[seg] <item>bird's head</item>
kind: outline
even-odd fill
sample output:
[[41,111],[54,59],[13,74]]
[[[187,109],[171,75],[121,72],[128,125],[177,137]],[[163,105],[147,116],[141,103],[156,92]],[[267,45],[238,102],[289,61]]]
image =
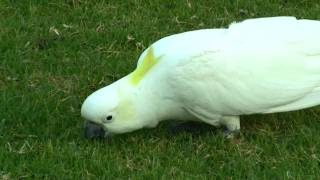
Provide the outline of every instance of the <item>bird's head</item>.
[[115,134],[119,134],[129,132],[140,129],[144,127],[154,127],[154,120],[147,112],[148,109],[144,109],[142,99],[140,99],[134,89],[130,87],[123,86],[125,79],[123,79],[110,85],[96,91],[86,98],[81,108],[81,113],[82,117],[86,120],[85,125],[85,136],[89,138],[98,137],[104,137]]
[[[145,127],[154,127],[158,122],[155,112],[157,111],[155,96],[150,88],[151,86],[145,85],[147,81],[141,82],[150,71],[159,61],[162,56],[154,56],[153,47],[149,47],[140,57],[138,67],[132,73],[108,86],[105,87],[91,94],[84,102],[81,109],[81,115],[88,121],[85,125],[85,133],[87,137],[102,136],[113,134],[117,134],[129,132]],[[153,77],[153,82],[156,82],[154,76]]]

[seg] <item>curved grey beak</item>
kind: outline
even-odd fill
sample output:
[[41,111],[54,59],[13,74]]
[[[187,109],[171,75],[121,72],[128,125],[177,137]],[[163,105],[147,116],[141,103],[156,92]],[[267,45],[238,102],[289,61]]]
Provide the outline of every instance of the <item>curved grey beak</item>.
[[85,121],[84,128],[84,136],[89,139],[98,138],[104,138],[106,135],[107,134],[103,127],[101,125],[94,123],[90,121]]

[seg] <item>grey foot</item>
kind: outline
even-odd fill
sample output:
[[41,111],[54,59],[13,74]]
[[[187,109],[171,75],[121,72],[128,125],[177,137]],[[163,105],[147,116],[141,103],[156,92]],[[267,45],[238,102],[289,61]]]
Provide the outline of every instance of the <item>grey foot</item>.
[[224,138],[227,139],[234,139],[235,137],[239,137],[240,133],[240,130],[236,130],[232,131],[228,130],[225,130],[223,134]]
[[239,116],[224,116],[221,120],[221,124],[224,125],[226,129],[224,133],[224,137],[227,139],[232,139],[237,136],[239,136],[240,132],[240,120]]

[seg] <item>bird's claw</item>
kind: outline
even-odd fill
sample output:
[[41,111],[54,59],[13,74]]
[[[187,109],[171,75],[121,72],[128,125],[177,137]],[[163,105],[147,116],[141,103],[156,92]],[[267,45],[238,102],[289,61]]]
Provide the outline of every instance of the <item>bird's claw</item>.
[[227,139],[234,139],[234,138],[239,136],[240,134],[240,130],[235,130],[231,131],[229,130],[225,130],[223,134],[224,138]]

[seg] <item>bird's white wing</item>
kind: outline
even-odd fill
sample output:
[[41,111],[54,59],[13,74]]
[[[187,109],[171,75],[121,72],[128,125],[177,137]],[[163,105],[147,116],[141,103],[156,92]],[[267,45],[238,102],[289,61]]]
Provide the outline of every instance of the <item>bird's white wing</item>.
[[297,20],[294,18],[286,17],[282,19],[270,18],[255,21],[251,20],[236,24],[230,26],[218,49],[201,51],[184,61],[176,65],[174,70],[171,71],[169,80],[172,90],[175,95],[184,105],[186,109],[199,116],[210,116],[214,114],[231,115],[236,115],[258,113],[267,113],[296,110],[313,106],[320,104],[320,24],[318,21],[302,20]]

